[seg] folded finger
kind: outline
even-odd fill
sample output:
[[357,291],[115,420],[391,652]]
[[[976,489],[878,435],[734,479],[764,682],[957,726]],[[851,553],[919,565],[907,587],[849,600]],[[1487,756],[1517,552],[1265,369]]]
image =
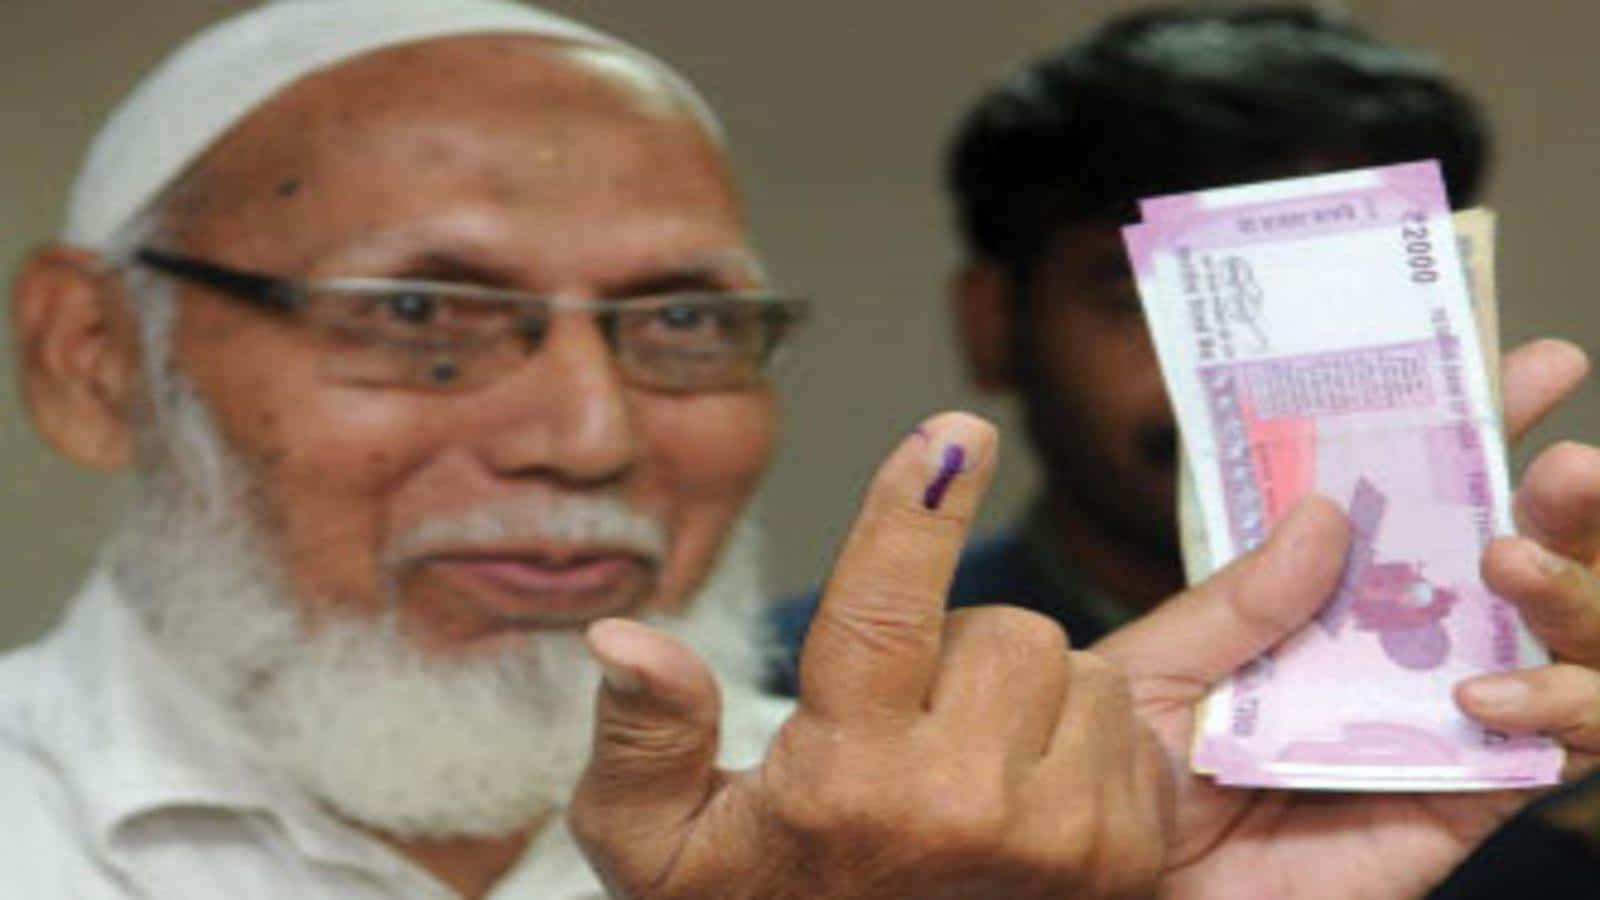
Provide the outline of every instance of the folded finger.
[[1557,444],[1542,452],[1527,468],[1516,492],[1513,506],[1519,531],[1557,553],[1577,560],[1591,567],[1600,566],[1600,449],[1571,441]]
[[946,627],[940,663],[930,701],[932,712],[958,723],[955,735],[980,742],[1003,745],[1010,757],[1032,759],[1046,752],[1058,721],[1067,686],[1069,660],[1067,635],[1053,619],[1025,609],[997,605],[959,610],[952,614]]
[[1495,541],[1485,551],[1482,568],[1485,584],[1516,607],[1530,631],[1544,643],[1558,660],[1600,669],[1600,575],[1570,560],[1547,551],[1534,541],[1524,538],[1509,538]]
[[1581,383],[1588,371],[1588,358],[1578,346],[1563,340],[1543,339],[1523,344],[1505,355],[1501,365],[1503,402],[1508,439],[1514,441],[1523,436],[1573,393]]
[[1049,766],[1075,773],[1070,776],[1086,784],[1095,782],[1106,773],[1095,770],[1101,766],[1120,767],[1131,766],[1134,743],[1130,695],[1126,677],[1112,662],[1094,652],[1074,651],[1068,655],[1067,689],[1046,755]]
[[[1068,690],[1048,753],[1039,762],[1025,785],[1023,813],[1019,818],[1020,841],[1039,859],[1060,851],[1064,834],[1094,834],[1096,847],[1116,859],[1108,868],[1114,883],[1101,886],[1107,896],[1150,896],[1150,888],[1165,862],[1173,802],[1170,765],[1157,739],[1137,717],[1127,677],[1114,664],[1092,652],[1074,652],[1069,655]],[[1103,895],[1086,885],[1084,894]]]
[[1600,753],[1600,672],[1572,664],[1560,664],[1522,671],[1483,676],[1466,681],[1457,686],[1455,694],[1458,705],[1467,715],[1489,728],[1513,734],[1544,734],[1554,739],[1569,751],[1585,754]]

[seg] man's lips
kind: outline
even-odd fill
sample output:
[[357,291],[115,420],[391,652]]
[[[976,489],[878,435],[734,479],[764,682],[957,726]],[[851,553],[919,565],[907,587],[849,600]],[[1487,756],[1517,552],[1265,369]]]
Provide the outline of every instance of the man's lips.
[[515,554],[441,554],[422,559],[419,570],[436,572],[455,582],[469,586],[476,599],[491,613],[507,619],[544,624],[569,624],[624,612],[636,602],[654,565],[645,558],[628,552],[604,552],[561,557]]

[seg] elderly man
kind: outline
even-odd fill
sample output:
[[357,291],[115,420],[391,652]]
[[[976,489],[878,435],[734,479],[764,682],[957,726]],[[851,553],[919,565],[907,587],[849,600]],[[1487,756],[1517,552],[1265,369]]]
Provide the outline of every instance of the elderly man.
[[[764,285],[708,111],[687,86],[651,58],[573,23],[491,0],[296,0],[248,13],[197,38],[130,97],[96,143],[72,201],[65,242],[36,252],[19,277],[13,301],[25,391],[35,425],[65,455],[100,470],[134,469],[139,493],[104,562],[53,636],[0,661],[0,797],[12,821],[7,889],[22,896],[515,897],[759,898],[1132,896],[1159,888],[1196,896],[1281,896],[1307,864],[1327,867],[1308,887],[1331,896],[1406,896],[1435,878],[1526,797],[1308,799],[1217,790],[1186,775],[1182,746],[1204,687],[1304,623],[1338,574],[1344,523],[1325,502],[1309,501],[1264,547],[1089,654],[1067,652],[1060,628],[1035,614],[1000,607],[946,618],[943,594],[995,456],[992,430],[962,414],[931,418],[893,450],[869,490],[807,643],[797,707],[760,699],[748,631],[753,570],[737,523],[772,443],[774,408],[759,366],[802,308]],[[1464,686],[1464,707],[1492,727],[1555,733],[1579,752],[1600,747],[1586,708],[1600,702],[1600,674],[1568,664]],[[1533,567],[1531,543],[1507,542],[1490,555],[1485,572],[1574,663],[1600,659],[1600,602],[1579,566]],[[1578,554],[1594,519],[1599,484],[1594,471],[1546,465],[1523,490],[1556,546]],[[1536,348],[1510,376],[1512,414],[1532,418],[1571,386]]]
[[[959,415],[931,421],[888,463],[840,580],[807,701],[756,778],[728,779],[710,803],[718,723],[729,763],[754,764],[789,708],[754,694],[753,561],[736,523],[770,454],[775,408],[759,368],[802,309],[764,284],[709,110],[685,83],[646,55],[570,22],[510,4],[469,0],[332,0],[271,4],[200,35],[130,96],[95,144],[71,202],[65,242],[34,255],[16,283],[16,325],[27,400],[38,428],[63,454],[98,470],[134,469],[139,495],[98,572],[53,637],[4,660],[0,794],[12,825],[6,892],[24,896],[274,897],[595,896],[600,889],[559,818],[591,755],[596,766],[572,815],[618,896],[978,896],[1116,895],[1148,886],[1162,857],[1159,749],[1106,663],[1066,655],[1060,633],[987,617],[942,634],[941,561],[952,559],[993,457],[988,426]],[[1033,674],[1023,697],[958,673],[985,666],[1001,640]],[[656,620],[713,659],[725,680],[723,716],[703,662],[627,618]],[[946,776],[964,767],[1005,821],[974,820]],[[589,635],[609,683],[590,753],[597,675],[579,627],[606,618]],[[962,746],[940,738],[988,719],[993,739]],[[1099,813],[1072,823],[1065,811],[1100,795]],[[907,756],[951,763],[908,773]],[[925,704],[942,671],[957,685]],[[859,825],[884,831],[869,855]]]

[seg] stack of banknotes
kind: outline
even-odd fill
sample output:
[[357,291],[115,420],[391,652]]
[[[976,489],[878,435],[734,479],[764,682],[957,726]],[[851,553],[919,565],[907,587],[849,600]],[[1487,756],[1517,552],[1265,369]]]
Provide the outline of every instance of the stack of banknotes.
[[1452,700],[1453,685],[1473,675],[1544,664],[1546,656],[1510,606],[1487,590],[1478,573],[1482,550],[1493,537],[1513,532],[1504,438],[1493,392],[1492,218],[1478,210],[1452,218],[1438,165],[1427,161],[1145,199],[1141,223],[1124,229],[1125,242],[1183,437],[1182,529],[1188,574],[1195,580],[1260,544],[1301,497],[1314,492],[1339,503],[1350,517],[1352,540],[1342,580],[1314,622],[1216,688],[1199,719],[1191,757],[1194,769],[1233,786],[1376,791],[1452,791],[1527,787],[1556,781],[1561,750],[1543,738],[1498,734],[1463,716]]

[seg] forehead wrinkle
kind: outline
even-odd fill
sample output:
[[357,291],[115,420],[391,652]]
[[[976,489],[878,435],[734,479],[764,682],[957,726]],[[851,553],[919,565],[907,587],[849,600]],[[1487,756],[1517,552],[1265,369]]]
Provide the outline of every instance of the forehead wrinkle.
[[[544,263],[534,255],[507,256],[503,230],[491,214],[479,210],[465,209],[427,221],[402,223],[362,234],[346,245],[320,257],[308,270],[313,277],[337,277],[353,273],[394,272],[412,267],[492,273],[488,281],[497,286],[533,289],[564,289],[548,282]],[[601,294],[616,286],[663,276],[697,276],[734,283],[766,284],[766,272],[761,258],[753,249],[741,243],[675,255],[644,255],[631,265],[597,281]]]

